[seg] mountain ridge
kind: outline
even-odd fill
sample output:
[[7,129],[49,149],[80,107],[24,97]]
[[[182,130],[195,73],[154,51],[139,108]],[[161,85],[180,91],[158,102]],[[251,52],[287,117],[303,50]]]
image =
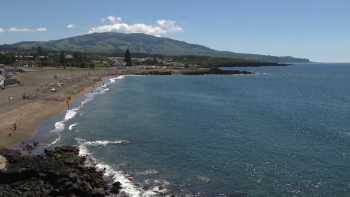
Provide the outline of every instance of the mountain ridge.
[[281,56],[283,57],[276,56],[253,54],[231,52],[229,51],[218,51],[202,45],[194,44],[163,37],[157,37],[150,35],[139,33],[128,34],[109,32],[100,33],[86,34],[78,36],[42,42],[40,41],[24,41],[7,45],[0,45],[0,49],[7,48],[30,49],[35,49],[39,46],[41,46],[45,49],[52,50],[58,50],[79,51],[81,52],[85,50],[89,53],[105,53],[124,52],[128,47],[131,52],[156,54],[160,54],[172,56],[187,55],[207,56],[233,58],[257,61],[266,62],[277,62],[281,63],[288,62],[311,62],[305,58],[296,58],[289,56]]

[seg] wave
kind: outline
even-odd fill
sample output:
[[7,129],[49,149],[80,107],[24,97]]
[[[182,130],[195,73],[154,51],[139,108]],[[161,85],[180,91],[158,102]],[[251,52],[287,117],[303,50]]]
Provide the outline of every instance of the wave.
[[46,146],[48,147],[56,143],[60,140],[61,136],[58,132],[58,138],[54,139],[56,140],[54,141],[48,145]]
[[109,81],[110,79],[110,83],[115,83],[115,82],[117,78],[110,78]]
[[[93,155],[89,150],[88,146],[105,146],[108,144],[114,144],[129,143],[129,141],[125,140],[109,141],[105,140],[87,141],[84,139],[79,138],[75,138],[78,144],[79,150],[80,150],[79,155],[87,157],[86,162],[86,166],[93,166],[97,169],[104,172],[104,176],[111,178],[114,182],[119,181],[122,185],[122,190],[129,195],[127,196],[133,196],[137,197],[142,196],[157,196],[160,194],[164,194],[168,192],[168,191],[165,187],[171,184],[164,180],[157,180],[150,181],[148,180],[143,184],[140,185],[144,185],[152,186],[147,190],[142,190],[141,186],[137,186],[133,183],[132,178],[133,176],[126,173],[127,172],[119,171],[115,170],[112,166],[104,162],[97,159]],[[149,175],[156,174],[159,172],[153,169],[142,172],[136,174],[143,175]],[[124,163],[119,165],[125,165]],[[153,186],[157,184],[159,186]]]
[[122,184],[123,188],[122,190],[131,196],[141,196],[142,192],[142,189],[136,186],[127,178],[123,172],[114,170],[113,167],[108,164],[105,163],[100,161],[94,157],[92,155],[89,151],[87,147],[87,145],[93,144],[97,142],[99,143],[96,144],[101,144],[100,142],[105,142],[103,141],[94,141],[92,142],[84,140],[85,139],[76,138],[80,152],[79,153],[80,156],[87,156],[87,160],[85,161],[89,161],[92,163],[87,163],[87,165],[93,165],[99,170],[104,170],[105,174],[105,176],[110,177],[111,177],[114,182],[118,181]]
[[72,119],[77,113],[79,108],[78,108],[71,110],[67,110],[65,117],[63,121],[66,121]]
[[[95,89],[99,90],[85,95],[85,99],[79,104],[74,108],[72,109],[67,110],[67,111],[63,120],[55,123],[55,129],[49,132],[54,133],[56,133],[63,132],[66,126],[65,122],[75,117],[78,113],[81,108],[87,103],[93,100],[95,96],[102,93],[102,94],[110,90],[107,88],[102,89],[103,88],[99,87]],[[118,79],[123,79],[124,77],[125,76],[121,76],[114,78],[110,78],[110,82],[105,84],[105,86],[111,83],[115,83],[115,80]],[[68,129],[71,130],[72,130],[73,127],[77,125],[76,123],[74,124],[69,126]],[[49,146],[56,143],[60,138],[60,134],[58,138],[52,143]],[[82,115],[81,113],[80,116]]]
[[71,125],[67,128],[70,130],[72,130],[73,127],[78,125],[78,123],[75,123]]
[[147,170],[144,172],[140,172],[137,174],[146,175],[152,174],[156,174],[159,172],[153,169],[149,169],[151,170]]
[[90,141],[86,141],[82,139],[77,138],[81,141],[79,142],[83,142],[85,144],[83,145],[92,146],[106,146],[108,144],[116,144],[129,143],[129,141],[127,140],[122,140],[112,141],[102,140]]
[[197,180],[198,179],[203,182],[210,182],[210,179],[206,177],[202,176],[197,176]]

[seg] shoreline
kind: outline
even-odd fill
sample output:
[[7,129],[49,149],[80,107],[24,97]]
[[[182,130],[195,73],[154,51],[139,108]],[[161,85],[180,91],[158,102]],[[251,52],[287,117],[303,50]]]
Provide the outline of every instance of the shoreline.
[[[34,143],[41,143],[45,144],[45,148],[54,147],[57,145],[53,145],[60,140],[61,136],[60,132],[54,133],[58,135],[54,138],[54,134],[50,134],[48,136],[44,136],[57,128],[55,128],[52,130],[45,128],[39,128],[41,127],[47,123],[50,122],[54,124],[58,122],[55,121],[62,122],[64,122],[70,119],[63,119],[65,120],[60,119],[56,120],[58,117],[67,115],[70,111],[75,111],[76,108],[74,106],[80,105],[79,101],[87,95],[91,93],[91,91],[97,92],[98,88],[102,87],[102,82],[107,79],[117,77],[119,76],[117,75],[114,76],[110,76],[102,77],[101,80],[103,81],[98,81],[94,84],[94,88],[90,87],[89,90],[82,91],[73,98],[70,101],[70,107],[65,109],[63,112],[55,115],[50,119],[45,120],[42,124],[38,125],[36,132],[33,136],[25,141],[25,144],[18,144],[15,149],[19,149],[26,148],[25,145],[29,145],[33,146]],[[33,150],[38,150],[37,147],[33,147]],[[42,150],[38,152],[41,154]],[[38,137],[39,135],[39,139],[35,139]]]
[[[15,149],[19,146],[21,142],[34,138],[38,131],[39,127],[46,122],[51,120],[67,111],[67,105],[65,101],[68,96],[71,96],[70,104],[77,102],[80,98],[89,93],[96,88],[99,87],[103,80],[108,77],[119,76],[119,74],[113,74],[106,76],[92,76],[92,79],[89,78],[90,81],[82,81],[71,86],[62,88],[62,90],[59,90],[61,99],[53,98],[58,95],[56,95],[46,97],[47,101],[32,100],[26,104],[12,110],[4,114],[3,115],[2,120],[6,119],[5,120],[2,125],[3,126],[0,130],[0,146],[11,149]],[[18,126],[17,130],[15,131],[11,128],[13,123],[9,121],[13,118]],[[75,92],[71,92],[72,89]]]

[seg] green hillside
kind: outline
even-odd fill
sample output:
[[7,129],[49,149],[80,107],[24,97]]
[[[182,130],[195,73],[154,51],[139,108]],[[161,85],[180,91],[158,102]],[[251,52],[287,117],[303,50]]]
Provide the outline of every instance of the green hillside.
[[18,48],[19,49],[31,49],[35,50],[39,45],[48,50],[85,51],[89,53],[107,53],[124,52],[128,47],[131,52],[157,54],[161,54],[170,56],[191,55],[201,56],[222,57],[243,59],[266,62],[309,62],[309,59],[299,58],[294,58],[289,56],[285,57],[281,57],[261,55],[237,53],[225,51],[217,51],[201,45],[192,44],[167,38],[157,37],[140,33],[128,34],[107,32],[105,33],[96,33],[83,35],[64,39],[45,42],[21,42],[9,45],[0,45],[0,49]]

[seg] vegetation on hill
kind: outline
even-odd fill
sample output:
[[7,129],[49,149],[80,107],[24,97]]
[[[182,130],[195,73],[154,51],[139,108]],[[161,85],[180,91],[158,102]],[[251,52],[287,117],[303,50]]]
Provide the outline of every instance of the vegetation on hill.
[[128,47],[132,53],[157,54],[172,56],[190,55],[233,58],[257,61],[266,62],[309,62],[308,59],[288,57],[280,57],[265,55],[261,55],[238,53],[223,51],[217,51],[201,45],[192,44],[167,38],[157,37],[140,33],[128,34],[107,32],[105,33],[96,33],[83,35],[69,38],[44,42],[35,41],[31,42],[27,41],[25,42],[21,42],[9,45],[0,45],[0,50],[6,50],[15,48],[23,50],[35,50],[40,46],[49,50],[54,50],[77,51],[81,52],[85,51],[89,53],[124,53]]
[[177,57],[173,57],[173,61],[181,63],[188,65],[189,64],[201,65],[203,67],[250,67],[269,66],[285,66],[288,64],[283,64],[272,62],[263,62],[247,60],[228,58],[223,58],[204,56],[175,56]]

